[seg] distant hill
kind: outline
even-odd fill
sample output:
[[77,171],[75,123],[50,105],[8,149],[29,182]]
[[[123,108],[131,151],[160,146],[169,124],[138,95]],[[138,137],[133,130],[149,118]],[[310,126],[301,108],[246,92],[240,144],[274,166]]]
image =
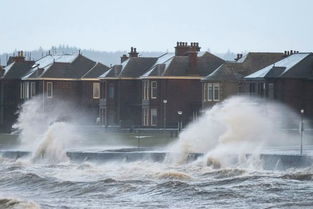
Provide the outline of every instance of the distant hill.
[[[80,50],[79,48],[61,45],[57,47],[53,46],[50,50],[45,50],[41,48],[40,48],[36,50],[29,51],[25,51],[24,54],[27,60],[28,59],[37,60],[46,55],[50,52],[52,54],[68,54],[77,53],[80,51],[85,56],[95,61],[101,62],[102,63],[108,66],[120,63],[120,58],[123,54],[127,54],[129,52],[125,51],[116,51],[112,52],[102,51],[98,51],[90,49],[84,49]],[[229,51],[226,53],[215,53],[215,55],[227,60],[233,60],[236,55],[235,53]],[[1,65],[5,66],[8,58],[13,55],[18,53],[16,51],[12,53],[6,53],[0,54],[0,61]],[[155,51],[153,52],[143,51],[145,52],[140,52],[139,56],[159,56],[167,52],[159,52]]]

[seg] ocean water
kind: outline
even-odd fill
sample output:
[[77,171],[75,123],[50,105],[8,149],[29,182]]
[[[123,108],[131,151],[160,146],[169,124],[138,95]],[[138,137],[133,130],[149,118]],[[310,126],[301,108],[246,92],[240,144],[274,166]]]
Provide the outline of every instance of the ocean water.
[[313,208],[313,168],[297,169],[292,169],[284,171],[266,171],[260,168],[256,169],[235,167],[215,169],[198,161],[189,163],[177,164],[162,162],[141,161],[129,162],[120,161],[102,162],[83,162],[75,163],[70,161],[54,164],[32,162],[27,159],[12,159],[0,158],[0,208],[71,208],[75,209],[92,208],[225,208]]
[[[218,104],[204,112],[200,118],[186,127],[180,134],[175,142],[163,147],[161,151],[170,153],[163,162],[157,162],[141,159],[132,162],[122,161],[73,162],[65,153],[70,150],[83,151],[92,149],[88,144],[95,138],[85,132],[74,122],[82,120],[62,120],[66,118],[75,118],[77,113],[73,113],[70,117],[63,117],[70,112],[70,108],[56,108],[52,111],[43,113],[38,99],[32,99],[24,104],[15,127],[19,132],[20,144],[16,149],[29,151],[33,154],[27,158],[11,159],[0,157],[0,209],[27,208],[57,208],[64,209],[71,208],[75,209],[92,208],[152,208],[309,208],[313,208],[313,170],[312,166],[300,169],[276,170],[265,170],[263,162],[258,157],[267,147],[267,152],[283,154],[294,154],[298,151],[299,139],[299,133],[291,134],[285,129],[291,127],[297,129],[299,118],[295,113],[280,105],[257,100],[253,102],[249,99],[242,97],[235,97]],[[202,153],[204,157],[192,162],[186,161],[187,153]],[[312,134],[305,134],[305,154],[311,153],[308,147],[312,145]],[[102,151],[97,141],[92,148],[95,151]],[[114,138],[109,137],[100,141],[118,141]],[[297,147],[286,151],[279,147]],[[234,162],[229,156],[240,156]],[[252,155],[249,159],[243,158],[247,154]],[[122,141],[118,145],[125,146]]]

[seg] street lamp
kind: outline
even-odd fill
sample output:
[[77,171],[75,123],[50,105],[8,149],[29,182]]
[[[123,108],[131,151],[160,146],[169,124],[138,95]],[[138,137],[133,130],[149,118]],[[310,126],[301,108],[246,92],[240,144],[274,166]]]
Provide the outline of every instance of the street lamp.
[[303,117],[304,111],[302,108],[300,111],[301,115],[300,128],[300,141],[301,139],[300,144],[300,155],[304,154],[303,153],[303,134],[304,130]]
[[166,108],[167,100],[165,99],[163,100],[164,108],[164,123],[163,121],[164,125],[163,123],[164,129],[165,131],[166,127]]
[[178,128],[179,133],[180,132],[182,128],[182,116],[183,112],[181,111],[177,111],[178,117],[179,115]]

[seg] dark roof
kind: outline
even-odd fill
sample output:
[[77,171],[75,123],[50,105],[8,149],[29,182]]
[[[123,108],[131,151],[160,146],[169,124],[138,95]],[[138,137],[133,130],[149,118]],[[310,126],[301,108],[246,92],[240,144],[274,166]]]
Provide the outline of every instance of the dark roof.
[[245,76],[258,70],[261,69],[266,66],[284,58],[284,53],[271,53],[255,52],[251,52],[236,62],[232,61],[228,61],[206,77],[202,80],[219,81],[238,81],[242,80]]
[[[77,79],[81,78],[93,68],[97,63],[93,61],[80,54],[76,55],[49,55],[38,60],[33,66],[31,72],[26,75],[23,79],[32,78],[54,78]],[[101,66],[98,66],[94,73],[93,71],[91,74],[95,73],[96,74]]]
[[15,61],[17,62],[13,62],[4,68],[4,74],[2,78],[7,79],[20,79],[30,71],[34,63],[34,61]]
[[[168,56],[163,57],[163,62],[159,62],[159,61],[151,68],[150,68],[148,72],[143,75],[142,78],[152,76],[189,76],[188,72],[189,68],[189,57],[187,56],[176,56],[169,54],[168,55]],[[202,56],[198,57],[197,58],[197,65],[196,69],[198,73],[199,71],[199,76],[205,76],[212,72],[222,64],[226,61],[208,52],[205,52]]]
[[156,57],[131,57],[125,61],[120,65],[115,65],[112,67],[106,72],[99,77],[102,78],[108,78],[112,77],[119,78],[123,77],[128,78],[136,78],[140,76],[146,72],[150,67],[154,65],[158,58]]
[[203,79],[204,80],[214,80],[212,81],[220,80],[231,81],[235,81],[239,80],[244,77],[243,76],[242,74],[238,73],[240,70],[241,64],[237,63],[229,62],[227,62],[225,63],[219,67],[213,72],[210,75]]
[[83,77],[84,78],[97,78],[101,75],[109,70],[109,66],[108,68],[107,66],[103,64],[98,62],[95,66],[90,69]]
[[298,54],[293,54],[271,65],[269,65],[260,70],[245,77],[245,79],[253,79],[276,78],[300,78],[309,79],[313,78],[313,53],[296,53]]

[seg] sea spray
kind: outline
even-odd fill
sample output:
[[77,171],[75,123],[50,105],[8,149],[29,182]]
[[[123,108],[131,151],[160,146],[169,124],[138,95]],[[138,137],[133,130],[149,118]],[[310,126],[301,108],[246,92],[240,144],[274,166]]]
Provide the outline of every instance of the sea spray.
[[42,137],[42,139],[37,146],[32,156],[32,161],[35,161],[34,162],[43,160],[47,161],[51,163],[56,163],[61,162],[68,161],[69,159],[66,154],[65,147],[66,147],[76,139],[74,138],[73,137],[73,128],[70,124],[63,122],[56,122],[52,124],[51,124],[48,129],[44,134]]
[[226,100],[205,111],[203,115],[196,121],[190,124],[179,136],[178,141],[170,146],[168,150],[172,153],[169,157],[168,160],[180,163],[185,161],[188,153],[204,153],[204,163],[212,166],[218,168],[222,166],[228,166],[247,163],[248,160],[254,159],[259,166],[260,162],[257,157],[250,158],[253,154],[257,156],[263,145],[274,141],[281,141],[284,134],[282,130],[282,126],[286,125],[286,118],[293,118],[297,120],[297,117],[284,106],[259,99],[253,99],[241,96],[237,96]]
[[55,163],[68,160],[66,153],[65,148],[82,140],[80,132],[73,124],[74,119],[78,115],[71,110],[71,106],[67,103],[60,101],[56,102],[54,106],[51,106],[48,111],[43,109],[42,97],[39,96],[27,101],[21,106],[17,123],[13,126],[19,135],[20,143],[21,141],[20,148],[28,150],[32,152],[32,160],[36,162],[43,160]]

